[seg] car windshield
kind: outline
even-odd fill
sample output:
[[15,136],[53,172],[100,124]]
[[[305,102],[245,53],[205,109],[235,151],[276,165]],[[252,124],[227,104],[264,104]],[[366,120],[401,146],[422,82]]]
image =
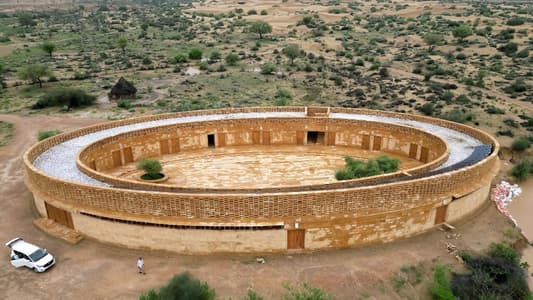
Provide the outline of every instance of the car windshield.
[[37,250],[31,254],[30,255],[31,260],[35,262],[39,260],[45,256],[47,255],[47,253],[46,251],[42,249],[39,249]]

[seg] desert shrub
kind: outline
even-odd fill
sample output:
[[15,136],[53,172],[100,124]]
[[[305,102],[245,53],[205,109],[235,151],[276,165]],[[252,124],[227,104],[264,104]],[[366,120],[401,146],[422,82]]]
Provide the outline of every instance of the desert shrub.
[[188,55],[183,53],[178,53],[173,59],[175,64],[176,63],[183,63],[187,62],[188,58]]
[[513,42],[509,42],[509,43],[503,45],[499,47],[498,48],[499,51],[503,52],[508,56],[513,56],[514,54],[518,49],[518,44]]
[[41,141],[45,139],[59,134],[63,132],[59,130],[48,130],[46,131],[39,131],[37,137],[38,141]]
[[232,66],[236,65],[239,60],[239,56],[237,54],[231,53],[230,52],[225,58],[226,63],[231,66]]
[[516,26],[523,25],[525,21],[524,22],[524,18],[518,17],[513,17],[509,19],[508,19],[506,23],[507,25],[512,26]]
[[515,56],[517,58],[525,58],[529,57],[529,49],[526,48],[516,53]]
[[366,162],[347,156],[344,158],[345,162],[345,168],[336,171],[335,176],[337,180],[347,180],[356,178],[360,178],[378,175],[397,171],[400,163],[400,160],[383,155],[375,159],[370,159]]
[[287,285],[284,287],[287,289],[287,293],[283,296],[282,300],[333,300],[334,298],[323,290],[319,288],[312,287],[305,282],[300,288]]
[[153,289],[144,293],[140,296],[140,300],[188,300],[192,299],[197,300],[211,300],[215,298],[215,291],[205,282],[202,283],[188,272],[186,272],[176,275],[170,280],[168,284],[160,288],[159,293]]
[[439,265],[434,268],[433,281],[430,286],[429,290],[431,295],[433,299],[438,300],[455,300],[456,298],[453,294],[450,285],[449,280],[446,274],[447,271],[445,267]]
[[117,107],[119,107],[125,109],[131,109],[132,107],[131,100],[123,99],[122,99],[117,102]]
[[272,63],[265,63],[261,68],[261,74],[268,75],[273,73],[277,71],[277,66]]
[[533,175],[533,158],[529,157],[525,157],[519,162],[511,169],[510,174],[512,176],[518,180],[524,180],[528,178],[529,176]]
[[264,300],[264,298],[258,294],[258,293],[251,289],[250,288],[247,292],[247,294],[244,298],[243,300]]
[[488,254],[489,256],[494,257],[500,257],[505,259],[511,262],[518,264],[520,263],[520,257],[518,252],[512,248],[511,248],[504,244],[500,243],[492,243],[489,247]]
[[489,114],[505,114],[505,110],[503,109],[498,108],[492,105],[490,105],[484,110]]
[[153,159],[142,159],[137,165],[137,169],[142,170],[146,173],[140,177],[148,180],[153,179],[158,179],[162,177],[161,175],[162,169],[161,162],[160,164],[159,160]]
[[32,109],[40,109],[48,107],[57,106],[67,106],[68,108],[72,108],[86,106],[93,104],[97,97],[87,94],[84,90],[66,88],[64,89],[58,89],[50,92],[41,97],[32,107]]
[[189,59],[196,60],[200,60],[202,58],[202,54],[203,54],[202,50],[198,48],[191,48],[188,54],[189,55]]
[[511,149],[514,151],[521,152],[525,150],[531,146],[531,145],[530,141],[526,138],[521,137],[514,140],[511,146]]
[[424,115],[431,116],[433,115],[435,109],[435,105],[432,103],[424,103],[419,109]]
[[528,84],[522,79],[516,79],[512,84],[504,89],[507,93],[521,93],[527,91],[529,88]]
[[465,122],[473,120],[474,115],[465,113],[460,110],[456,108],[454,108],[454,109],[450,111],[439,116],[440,118],[459,123],[465,123]]
[[466,266],[470,272],[466,274],[454,274],[451,281],[451,287],[454,295],[459,299],[517,299],[528,299],[530,292],[527,283],[525,270],[519,264],[517,258],[510,253],[510,248],[503,246],[492,246],[488,256],[476,257],[468,257],[464,258]]

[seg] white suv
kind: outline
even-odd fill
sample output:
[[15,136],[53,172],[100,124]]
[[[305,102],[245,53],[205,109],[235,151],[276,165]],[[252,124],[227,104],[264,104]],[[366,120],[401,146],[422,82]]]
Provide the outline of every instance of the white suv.
[[16,267],[21,267],[25,266],[31,269],[36,272],[44,272],[55,264],[55,258],[44,249],[38,247],[32,244],[26,242],[21,238],[16,238],[11,240],[4,245],[11,248],[11,264]]

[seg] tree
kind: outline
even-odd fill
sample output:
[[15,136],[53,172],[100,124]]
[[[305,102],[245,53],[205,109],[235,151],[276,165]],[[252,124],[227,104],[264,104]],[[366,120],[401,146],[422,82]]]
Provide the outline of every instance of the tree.
[[463,24],[453,29],[452,33],[454,37],[458,38],[461,41],[472,34],[472,32],[471,28],[467,25]]
[[31,80],[32,84],[39,83],[39,87],[42,88],[42,77],[49,77],[53,74],[49,69],[47,65],[39,64],[33,64],[27,66],[19,71],[19,78],[23,80]]
[[298,57],[300,53],[300,50],[297,44],[291,44],[287,46],[282,50],[283,54],[289,58],[291,62],[290,64],[293,65],[294,59]]
[[444,40],[443,36],[437,33],[429,33],[425,35],[424,35],[423,39],[429,47],[428,48],[428,52],[432,53],[434,49],[435,46],[441,44]]
[[56,45],[54,43],[50,42],[44,42],[40,47],[42,50],[49,54],[49,55],[51,58],[53,53],[56,49]]
[[226,63],[231,66],[237,65],[236,64],[239,60],[239,56],[237,54],[231,53],[225,57],[225,59]]
[[119,47],[122,49],[123,55],[125,55],[125,49],[128,43],[128,42],[127,38],[123,37],[119,37],[117,41]]
[[23,26],[29,27],[31,26],[35,26],[36,24],[35,19],[34,21],[33,16],[31,13],[25,12],[21,12],[23,13],[18,14],[17,19],[20,25]]
[[259,34],[259,38],[262,39],[263,35],[264,34],[271,33],[272,31],[272,26],[268,23],[264,21],[257,21],[250,24],[250,30],[251,32]]

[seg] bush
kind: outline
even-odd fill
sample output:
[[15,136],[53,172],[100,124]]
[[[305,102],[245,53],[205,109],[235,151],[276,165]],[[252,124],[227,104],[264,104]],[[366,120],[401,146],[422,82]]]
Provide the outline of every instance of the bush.
[[383,174],[397,171],[400,163],[400,160],[383,155],[375,159],[370,159],[366,162],[347,156],[345,158],[345,166],[343,169],[335,171],[335,176],[337,180],[347,180],[357,178],[361,178]]
[[531,145],[530,141],[526,138],[518,138],[514,140],[511,146],[511,149],[514,151],[521,152],[525,150],[531,146]]
[[49,130],[47,131],[39,131],[37,137],[38,141],[41,141],[45,139],[59,134],[63,132],[59,130]]
[[261,68],[261,74],[268,75],[273,73],[277,71],[277,66],[271,63],[265,63]]
[[48,107],[57,106],[66,106],[70,109],[71,108],[86,106],[93,104],[96,99],[96,97],[88,94],[81,90],[77,89],[71,89],[68,88],[64,89],[58,89],[50,92],[41,97],[32,107],[32,109],[40,109]]
[[518,17],[514,17],[510,19],[508,19],[506,24],[510,26],[516,26],[523,25],[525,21],[524,22],[524,18]]
[[465,263],[470,272],[469,274],[458,274],[453,276],[451,282],[451,287],[454,295],[459,299],[511,299],[516,300],[520,299],[527,300],[530,294],[526,279],[527,274],[525,272],[516,261],[512,261],[504,257],[498,256],[485,256],[487,257],[469,258],[465,259]]
[[516,79],[512,84],[504,89],[507,93],[521,93],[526,91],[530,88],[529,87],[526,82],[522,79]]
[[[141,177],[144,179],[158,179],[162,177],[161,175],[162,169],[161,162],[160,164],[159,160],[153,159],[144,159],[139,162],[136,169],[142,170],[146,173]],[[146,175],[148,176],[143,176]]]
[[447,269],[443,266],[435,266],[433,276],[433,281],[430,286],[429,290],[431,295],[433,299],[438,300],[455,300],[456,298],[453,294],[450,286],[449,281],[446,275]]
[[473,115],[464,113],[460,110],[456,108],[453,109],[453,110],[439,116],[440,118],[459,123],[465,123],[465,122],[473,120]]
[[236,64],[239,60],[239,56],[237,54],[231,53],[230,52],[225,58],[226,63],[231,66],[235,66]]
[[117,102],[117,107],[118,107],[129,110],[130,109],[132,108],[132,105],[130,100],[122,99]]
[[174,62],[180,64],[178,63],[183,63],[187,62],[188,59],[187,54],[182,53],[178,53],[174,58]]
[[178,275],[176,275],[170,280],[168,284],[160,288],[159,292],[157,292],[153,289],[141,295],[139,300],[165,300],[169,299],[178,300],[211,300],[215,298],[215,291],[209,287],[207,283],[201,282],[195,278],[188,272],[185,272]]
[[309,286],[307,283],[304,283],[301,288],[296,288],[288,285],[284,287],[289,291],[281,298],[284,300],[333,300],[334,298],[321,289]]
[[431,116],[433,115],[435,109],[435,105],[432,103],[424,103],[419,109],[424,115]]
[[533,158],[529,157],[527,157],[523,159],[518,163],[511,169],[510,174],[512,176],[518,180],[524,180],[528,178],[529,176],[533,175]]
[[507,56],[511,57],[518,49],[518,44],[513,42],[510,42],[506,44],[499,47],[498,48],[499,51],[504,52]]
[[193,48],[189,51],[188,56],[189,54],[189,59],[196,60],[200,60],[202,57],[203,53],[201,49],[197,48]]
[[511,262],[518,264],[520,263],[520,257],[518,253],[518,252],[504,244],[500,243],[492,243],[489,247],[488,255],[492,257],[500,257],[505,259]]

